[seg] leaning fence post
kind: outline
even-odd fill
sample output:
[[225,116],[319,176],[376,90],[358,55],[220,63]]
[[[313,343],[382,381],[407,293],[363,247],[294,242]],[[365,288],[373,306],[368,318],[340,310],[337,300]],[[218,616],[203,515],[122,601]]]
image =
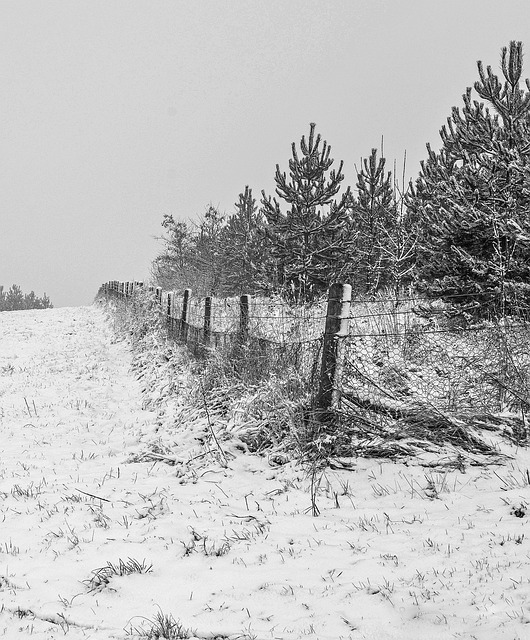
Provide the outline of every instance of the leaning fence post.
[[241,295],[240,298],[240,338],[242,342],[246,342],[248,340],[249,332],[249,319],[250,295]]
[[210,345],[211,331],[211,322],[212,300],[212,296],[205,297],[204,312],[203,337],[204,342],[204,346],[207,347]]
[[320,383],[318,397],[318,407],[322,410],[327,410],[331,408],[336,400],[341,366],[341,359],[340,339],[349,335],[349,323],[351,300],[351,285],[336,283],[331,286],[329,291],[324,338],[322,356]]
[[184,289],[181,318],[181,329],[180,336],[183,342],[187,342],[188,330],[188,319],[189,301],[191,293],[191,289]]

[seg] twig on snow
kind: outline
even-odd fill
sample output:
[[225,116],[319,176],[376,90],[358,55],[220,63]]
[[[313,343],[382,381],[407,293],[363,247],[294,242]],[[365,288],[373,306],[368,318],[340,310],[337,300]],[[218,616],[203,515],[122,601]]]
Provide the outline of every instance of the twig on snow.
[[83,494],[96,499],[107,502],[111,503],[111,500],[97,496],[93,494],[83,491],[79,489],[74,489],[77,491]]

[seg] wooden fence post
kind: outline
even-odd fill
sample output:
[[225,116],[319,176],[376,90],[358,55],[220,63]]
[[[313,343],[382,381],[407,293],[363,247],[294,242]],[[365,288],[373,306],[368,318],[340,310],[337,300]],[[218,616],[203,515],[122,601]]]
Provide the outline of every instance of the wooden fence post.
[[167,292],[166,307],[166,324],[168,336],[172,336],[172,332],[173,328],[172,323],[172,312],[173,292]]
[[340,344],[340,339],[349,335],[349,323],[351,300],[351,285],[336,283],[331,286],[329,291],[324,338],[320,382],[318,397],[318,407],[322,410],[330,410],[337,399],[337,387],[342,362]]
[[250,301],[251,295],[244,295],[240,296],[240,338],[242,342],[247,342],[249,335],[249,313]]
[[209,296],[205,298],[204,313],[203,338],[204,342],[204,346],[207,347],[210,345],[211,333],[211,321],[212,301],[212,297]]
[[185,289],[183,296],[182,310],[181,317],[181,329],[180,336],[183,342],[187,342],[188,332],[188,319],[189,301],[191,293],[191,289]]

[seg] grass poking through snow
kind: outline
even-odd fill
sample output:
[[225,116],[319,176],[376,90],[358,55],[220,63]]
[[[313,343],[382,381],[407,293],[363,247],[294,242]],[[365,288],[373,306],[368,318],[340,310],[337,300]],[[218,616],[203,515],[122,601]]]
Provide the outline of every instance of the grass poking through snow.
[[109,562],[104,566],[93,571],[91,577],[84,582],[90,592],[98,591],[109,586],[111,580],[115,577],[127,576],[133,574],[144,574],[152,571],[152,564],[147,564],[145,560],[141,561],[130,558],[125,561],[121,559],[115,564]]

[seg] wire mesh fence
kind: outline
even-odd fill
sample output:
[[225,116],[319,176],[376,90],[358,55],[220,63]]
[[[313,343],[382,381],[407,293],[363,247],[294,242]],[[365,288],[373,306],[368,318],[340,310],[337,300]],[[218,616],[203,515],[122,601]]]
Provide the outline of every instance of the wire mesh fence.
[[[190,352],[200,359],[220,357],[236,378],[252,384],[274,377],[288,377],[295,372],[299,388],[303,387],[304,393],[315,396],[318,387],[319,371],[325,319],[325,302],[309,306],[291,305],[275,298],[251,298],[247,296],[226,298],[196,297],[186,294],[163,291],[161,289],[111,281],[100,288],[98,295],[124,302],[134,314],[135,305],[131,305],[131,301],[143,298],[145,304],[154,304],[158,311],[159,322],[165,329],[168,338],[185,345]],[[242,298],[247,298],[247,309],[243,313]]]
[[530,376],[530,325],[523,323],[500,325],[489,323],[480,327],[441,329],[432,329],[420,324],[401,331],[352,334],[345,340],[343,374],[341,380],[341,395],[359,406],[368,406],[392,412],[402,412],[408,408],[424,405],[440,411],[452,413],[488,413],[510,410],[529,402]]
[[[305,379],[309,388],[316,389],[318,385],[320,355],[325,318],[324,305],[313,307],[295,307],[270,299],[253,298],[249,300],[248,314],[243,323],[240,297],[228,298],[196,298],[190,300],[186,321],[182,320],[182,300],[176,303],[167,318],[168,336],[185,344],[189,350],[198,357],[222,352],[231,363],[237,377],[251,383],[293,370]],[[207,322],[205,312],[209,307],[209,314]]]
[[[482,320],[473,322],[463,313],[454,313],[450,304],[418,297],[382,298],[374,301],[354,300],[348,306],[347,331],[326,338],[337,343],[337,361],[333,366],[334,401],[344,410],[352,406],[395,417],[422,407],[446,413],[463,414],[495,413],[514,410],[526,410],[530,405],[530,324],[525,313],[498,322]],[[315,399],[326,372],[322,363],[330,306],[324,301],[308,306],[288,304],[280,299],[240,297],[226,298],[196,298],[156,289],[150,293],[156,300],[169,337],[184,344],[198,357],[221,351],[239,378],[251,382],[294,370],[307,381],[307,387]],[[119,285],[102,287],[103,295],[134,295],[134,287]]]
[[477,293],[463,308],[457,295],[445,301],[416,297],[386,299],[370,302],[355,301],[351,306],[349,334],[343,345],[343,373],[339,382],[341,397],[359,407],[370,407],[379,412],[397,416],[420,407],[451,414],[495,413],[528,408],[530,401],[530,325],[527,308],[520,304],[516,314],[499,320],[478,319],[471,313],[481,309],[484,299]]

